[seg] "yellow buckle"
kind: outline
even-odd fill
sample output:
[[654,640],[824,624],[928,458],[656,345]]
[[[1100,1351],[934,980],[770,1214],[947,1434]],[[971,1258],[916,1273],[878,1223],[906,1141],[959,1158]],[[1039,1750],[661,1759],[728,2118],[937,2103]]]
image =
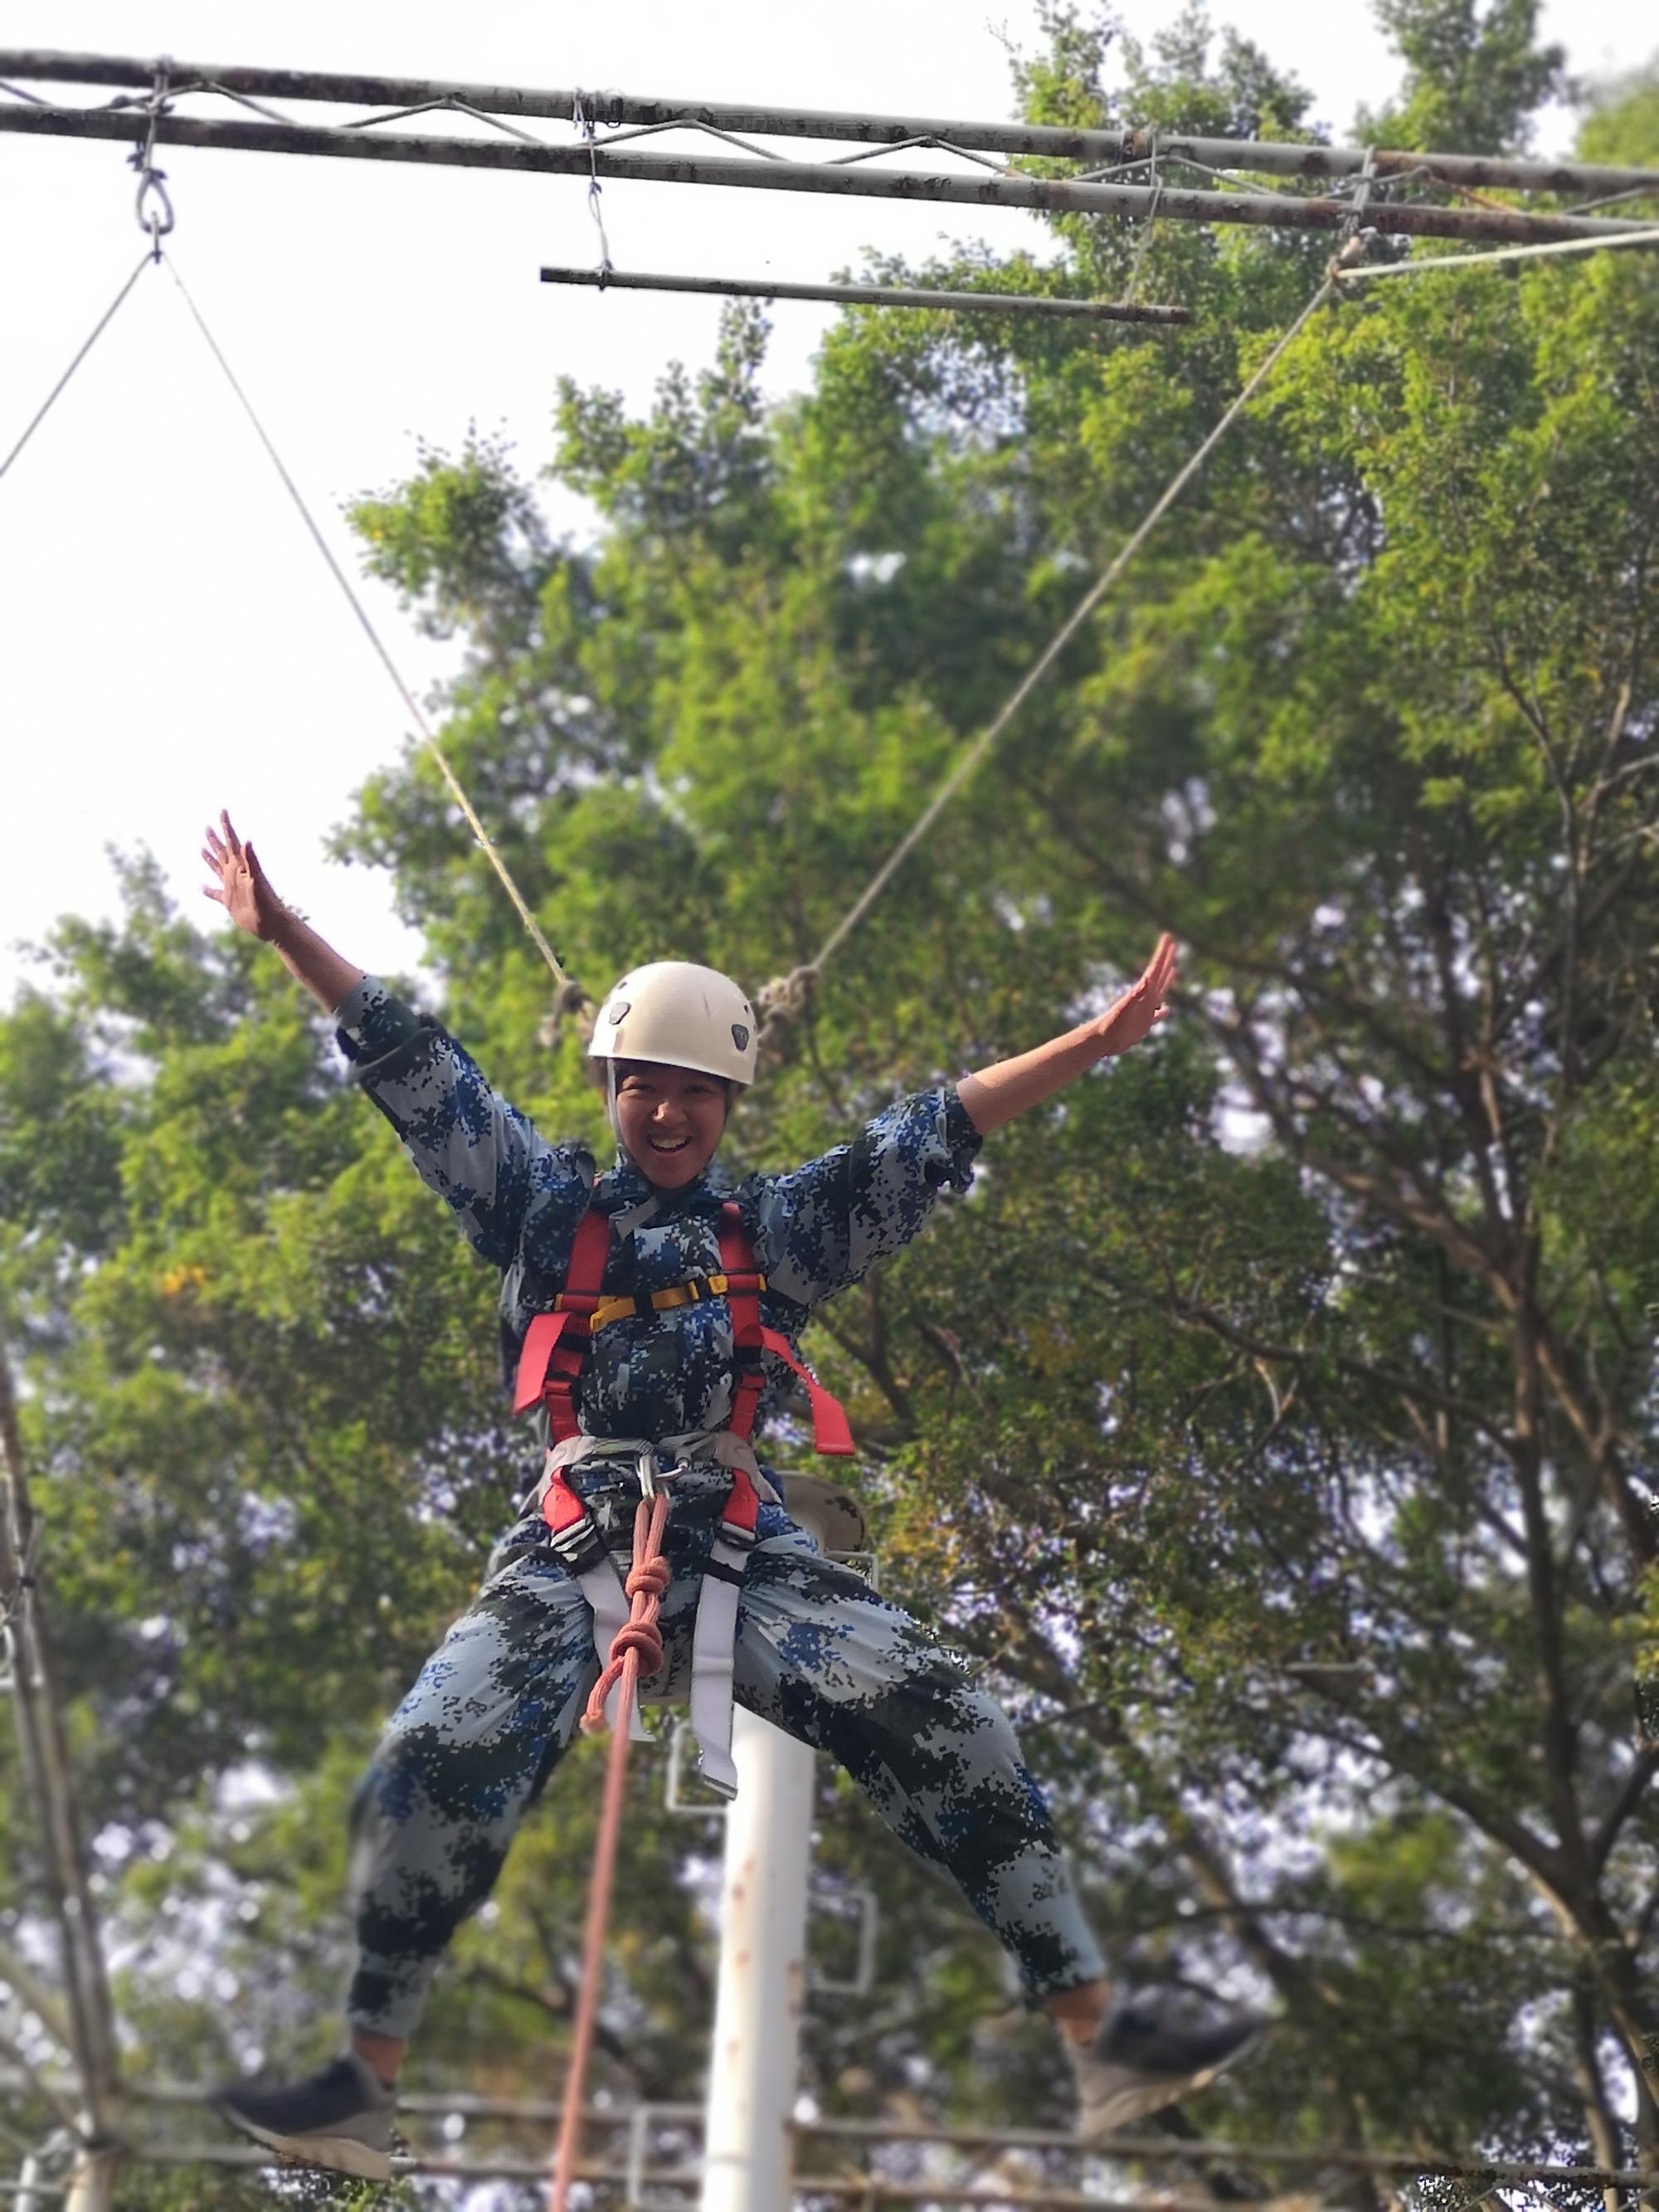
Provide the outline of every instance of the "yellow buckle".
[[[649,1304],[654,1311],[661,1312],[702,1302],[707,1297],[729,1295],[731,1277],[722,1271],[705,1278],[650,1293]],[[637,1316],[637,1301],[632,1297],[615,1297],[598,1302],[588,1319],[589,1336],[614,1321]],[[757,1278],[758,1290],[767,1287],[763,1274]]]

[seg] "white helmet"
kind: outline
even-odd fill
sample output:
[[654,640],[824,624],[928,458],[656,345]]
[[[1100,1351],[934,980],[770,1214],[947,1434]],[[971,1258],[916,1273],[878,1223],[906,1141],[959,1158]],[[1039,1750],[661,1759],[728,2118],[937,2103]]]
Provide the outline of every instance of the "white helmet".
[[735,981],[718,971],[690,963],[665,960],[633,969],[618,981],[603,1004],[596,1020],[589,1054],[596,1059],[647,1061],[697,1072],[747,1086],[754,1080],[758,1048],[758,1023],[751,1003]]

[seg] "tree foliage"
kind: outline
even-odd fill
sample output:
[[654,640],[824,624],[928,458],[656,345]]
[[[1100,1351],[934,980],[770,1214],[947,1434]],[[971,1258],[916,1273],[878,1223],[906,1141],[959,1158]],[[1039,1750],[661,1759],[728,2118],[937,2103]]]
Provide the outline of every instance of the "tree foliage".
[[[991,1668],[1027,1731],[1122,1970],[1271,1996],[1284,2025],[1227,2118],[1244,2139],[1650,2160],[1659,2150],[1659,1832],[1639,1690],[1659,1645],[1652,1322],[1659,1307],[1655,552],[1659,521],[1659,279],[1638,256],[1390,283],[1320,317],[1011,735],[830,965],[787,1056],[734,1124],[741,1161],[781,1165],[835,1140],[893,1091],[1030,1045],[1100,999],[1168,926],[1188,950],[1182,1017],[1162,1039],[993,1142],[974,1197],[823,1322],[813,1351],[853,1410],[890,1587]],[[341,1078],[323,1033],[264,955],[185,928],[138,866],[122,928],[59,927],[46,976],[0,1031],[4,1293],[27,1334],[54,1597],[136,2065],[205,2066],[321,2049],[345,1940],[334,1911],[349,1783],[381,1715],[465,1597],[528,1465],[498,1398],[490,1285]],[[963,250],[927,279],[1110,293],[1130,276],[1196,309],[1182,334],[850,313],[827,337],[810,391],[766,406],[763,316],[734,313],[705,369],[666,371],[651,413],[566,383],[548,473],[593,503],[591,538],[555,540],[515,455],[479,438],[358,507],[368,561],[468,655],[444,727],[450,757],[569,967],[590,983],[668,950],[760,982],[805,960],[1318,278],[1323,246],[1299,236],[1121,229],[1064,217],[1054,263]],[[889,1912],[875,1997],[812,2008],[808,2083],[826,2109],[1064,2114],[1053,2051],[1011,2012],[993,1948],[826,1778],[818,1875],[829,1898],[872,1881]],[[387,868],[444,983],[447,1015],[503,1088],[549,1127],[600,1134],[578,1041],[547,1034],[549,983],[424,757],[414,751],[367,787],[341,848]],[[592,1757],[578,1753],[526,1832],[493,1905],[462,1940],[420,2049],[428,2078],[544,2089],[567,2032],[593,1809]],[[712,1981],[711,1839],[651,1819],[651,1766],[639,1773],[600,2070],[622,2094],[696,2094]],[[1031,116],[1280,135],[1307,129],[1308,95],[1251,45],[1184,16],[1145,51],[1065,9],[1018,81]],[[1407,74],[1389,135],[1512,148],[1560,77],[1527,1],[1387,0]],[[1598,158],[1659,159],[1642,88],[1586,127]],[[20,1926],[33,1868],[12,1810],[4,1907]]]

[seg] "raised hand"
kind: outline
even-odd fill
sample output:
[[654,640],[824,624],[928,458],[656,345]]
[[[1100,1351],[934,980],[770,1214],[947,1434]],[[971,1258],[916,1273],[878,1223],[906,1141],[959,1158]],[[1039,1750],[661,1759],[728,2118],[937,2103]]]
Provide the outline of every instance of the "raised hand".
[[202,857],[217,880],[204,889],[204,896],[224,907],[234,926],[261,939],[271,942],[286,910],[268,881],[251,842],[244,844],[236,833],[227,811],[221,811],[220,822],[222,835],[209,825]]
[[1102,1049],[1106,1055],[1124,1053],[1143,1040],[1153,1025],[1167,1018],[1169,1009],[1165,1002],[1178,977],[1176,946],[1172,934],[1163,934],[1141,978],[1115,1001],[1101,1021]]

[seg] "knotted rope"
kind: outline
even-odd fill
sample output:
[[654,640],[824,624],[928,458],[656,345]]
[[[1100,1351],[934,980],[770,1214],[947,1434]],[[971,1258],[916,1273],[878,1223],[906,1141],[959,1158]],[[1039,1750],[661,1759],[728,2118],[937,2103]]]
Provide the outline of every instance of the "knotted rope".
[[538,1041],[547,1050],[556,1048],[567,1027],[573,1029],[580,1042],[587,1046],[592,1041],[599,1007],[580,982],[567,976],[556,990],[551,1009],[538,1032]]
[[667,1496],[660,1492],[653,1502],[642,1498],[636,1508],[633,1565],[623,1586],[632,1605],[630,1618],[613,1638],[607,1662],[593,1686],[580,1724],[584,1734],[602,1733],[606,1724],[605,1707],[612,1689],[626,1677],[627,1686],[618,1715],[617,1736],[625,1735],[626,1711],[635,1692],[639,1676],[654,1674],[663,1664],[665,1650],[659,1616],[661,1601],[672,1578],[672,1570],[659,1547],[668,1507]]
[[621,1826],[633,1708],[641,1674],[653,1674],[664,1662],[664,1641],[658,1614],[672,1573],[661,1547],[670,1504],[665,1491],[641,1498],[635,1510],[632,1566],[624,1585],[631,1603],[630,1619],[614,1636],[606,1663],[594,1686],[580,1724],[585,1734],[604,1729],[607,1699],[621,1685],[611,1739],[585,1932],[581,1979],[556,2160],[549,2195],[549,2212],[564,2212],[578,2155],[586,2074],[592,2053]]
[[818,971],[815,966],[801,965],[763,985],[755,1001],[760,1019],[759,1053],[761,1066],[769,1069],[780,1064],[787,1055],[790,1033],[806,1016],[817,987]]

